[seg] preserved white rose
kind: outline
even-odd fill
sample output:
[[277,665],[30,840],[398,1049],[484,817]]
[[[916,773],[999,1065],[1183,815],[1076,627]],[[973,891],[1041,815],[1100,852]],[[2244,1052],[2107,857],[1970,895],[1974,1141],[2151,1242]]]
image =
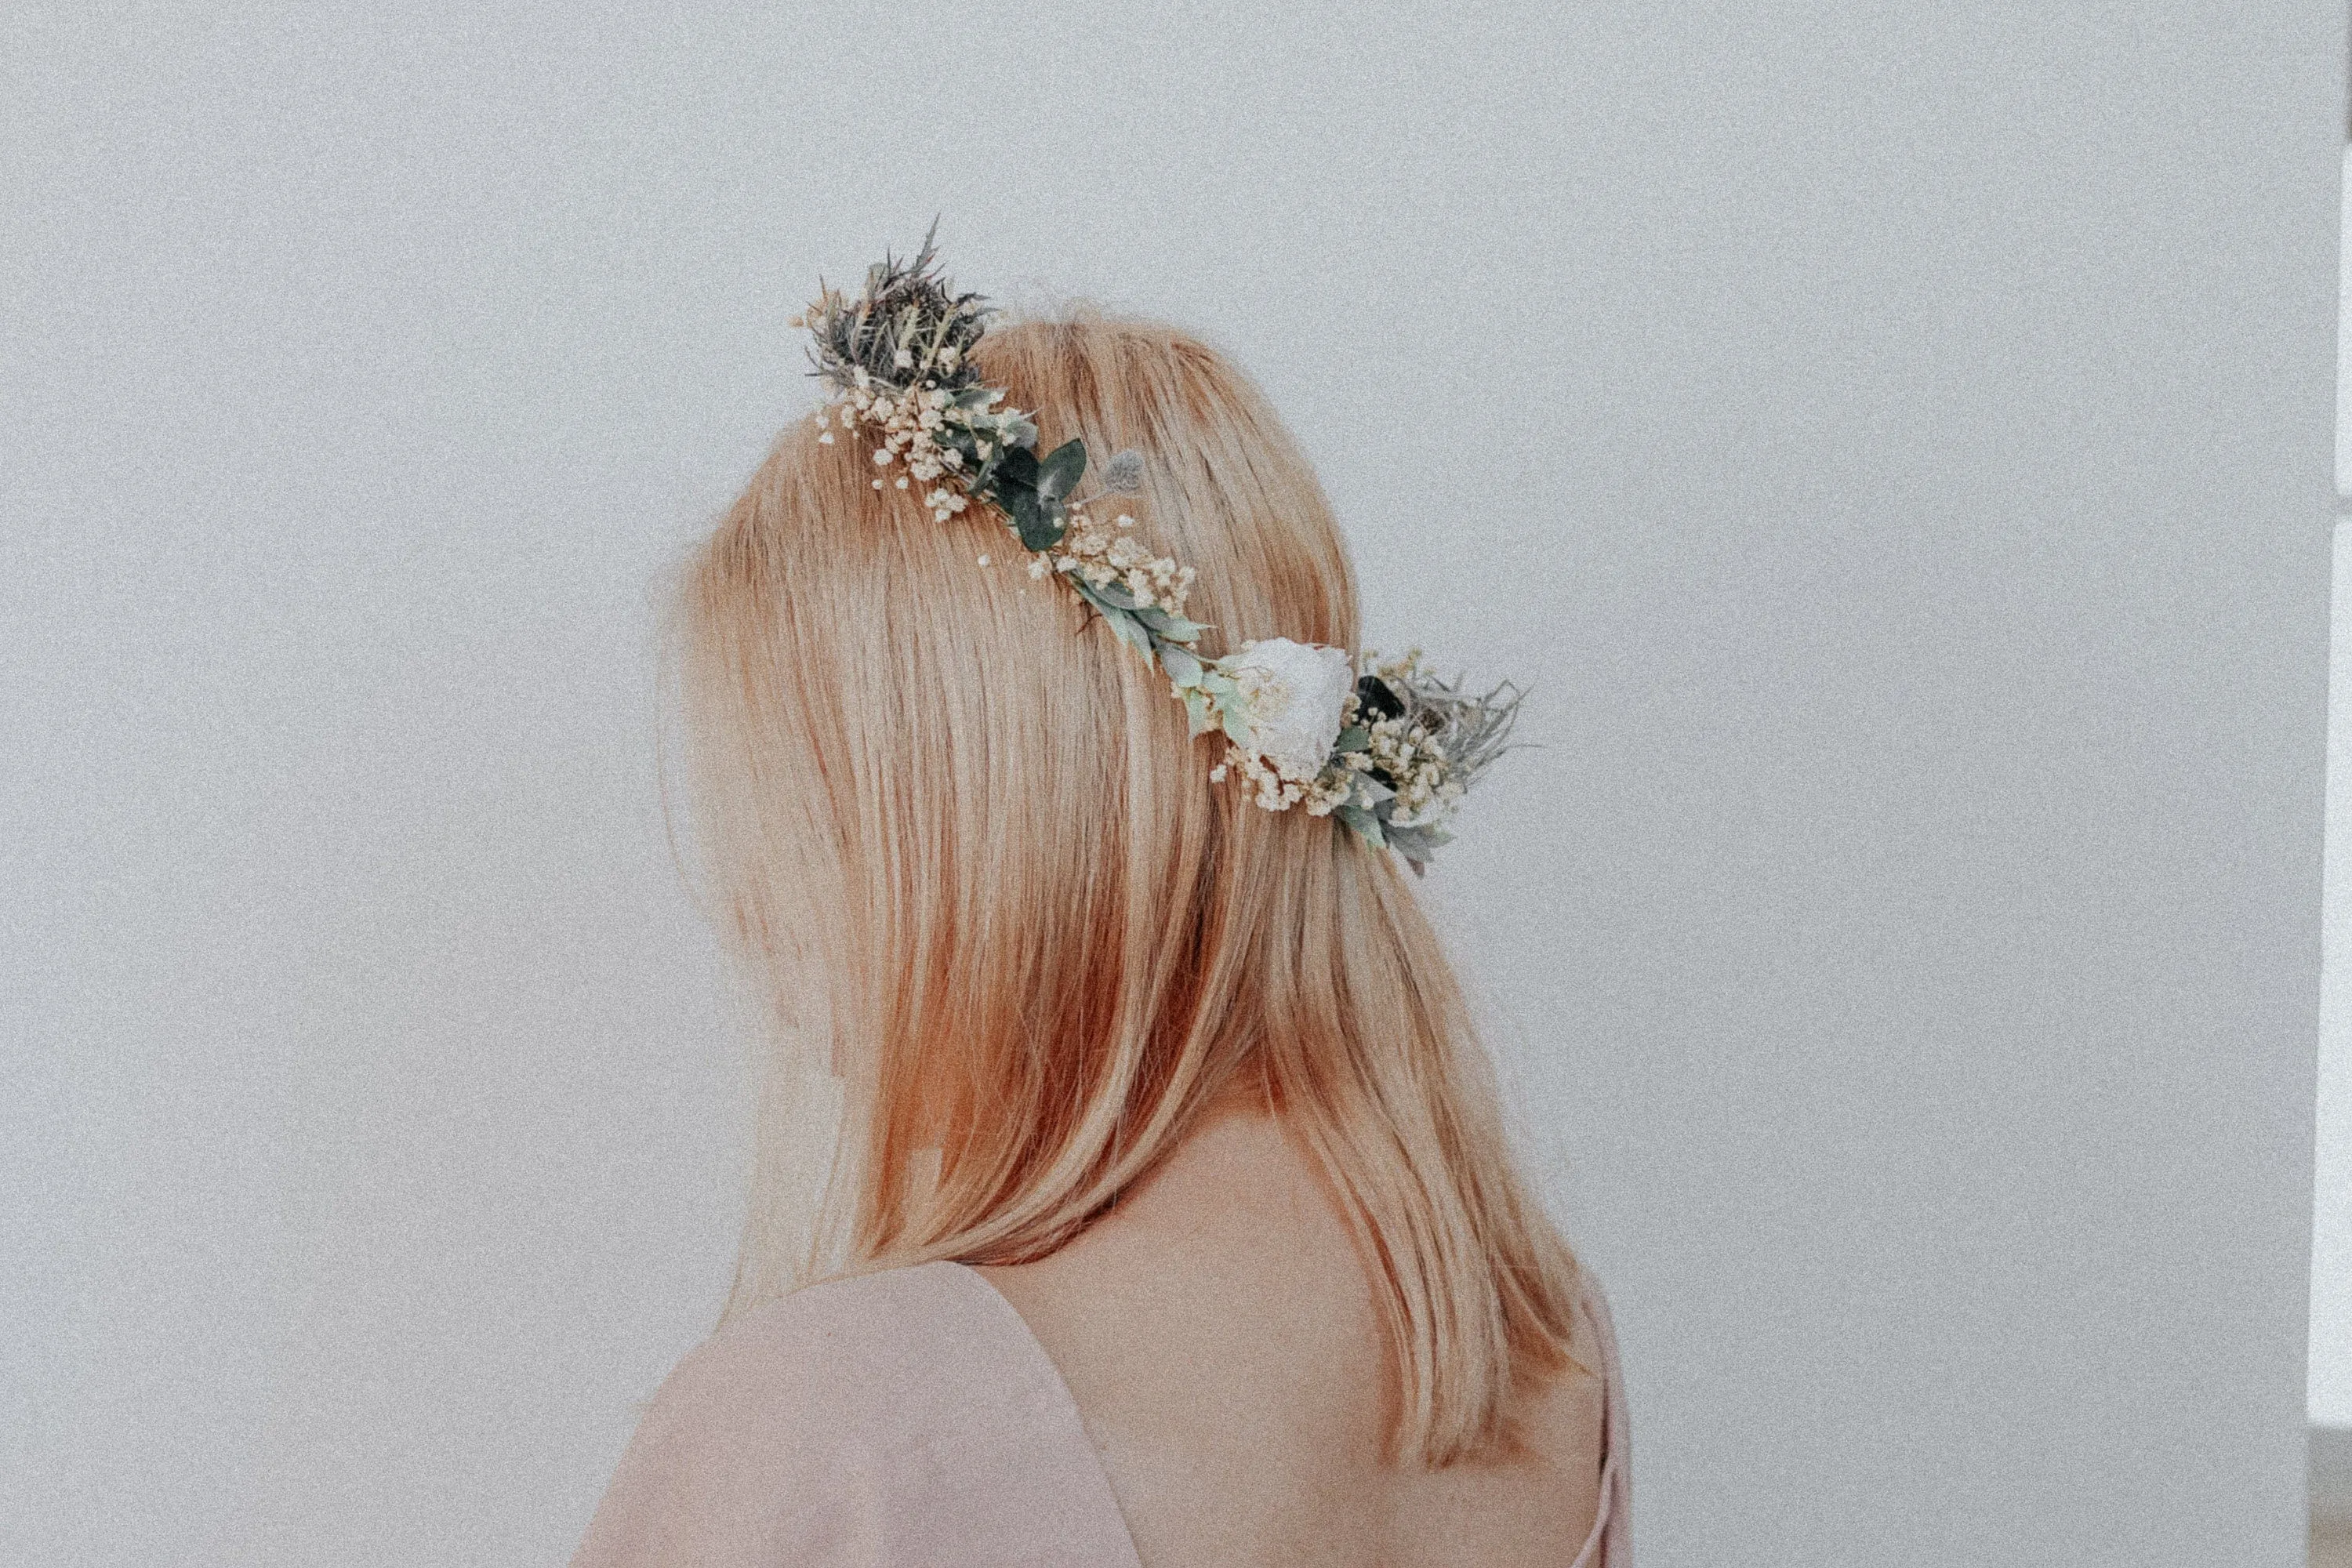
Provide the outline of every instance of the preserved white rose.
[[1322,771],[1341,730],[1343,702],[1356,681],[1352,662],[1345,650],[1276,638],[1255,642],[1218,662],[1219,668],[1234,679],[1247,703],[1248,747],[1286,780],[1311,783]]

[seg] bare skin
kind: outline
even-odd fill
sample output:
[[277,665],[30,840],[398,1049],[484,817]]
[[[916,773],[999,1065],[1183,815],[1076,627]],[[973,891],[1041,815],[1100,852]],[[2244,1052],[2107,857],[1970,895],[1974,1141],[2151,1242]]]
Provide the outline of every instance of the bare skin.
[[1598,1378],[1571,1369],[1520,1412],[1528,1451],[1513,1460],[1429,1472],[1384,1461],[1380,1451],[1391,1397],[1370,1277],[1321,1172],[1276,1120],[1245,1104],[1228,1104],[1209,1119],[1156,1173],[1067,1247],[1037,1262],[980,1270],[1019,1311],[1068,1382],[1146,1568],[1202,1564],[1377,1564],[1383,1568],[1518,1568],[1573,1562],[1598,1509],[1602,1391]]

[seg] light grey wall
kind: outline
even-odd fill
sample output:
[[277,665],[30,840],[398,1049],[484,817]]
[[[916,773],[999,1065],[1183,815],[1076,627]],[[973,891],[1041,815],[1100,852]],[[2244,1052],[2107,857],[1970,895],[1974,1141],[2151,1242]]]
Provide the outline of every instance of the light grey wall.
[[740,1082],[709,948],[670,870],[655,783],[649,584],[807,399],[787,314],[939,214],[961,281],[1020,299],[1076,290],[1205,329],[1258,373],[1317,458],[1356,539],[1376,640],[1536,680],[1537,752],[1502,768],[1431,888],[1481,994],[1564,1215],[1618,1303],[1636,1410],[1639,1540],[1648,1564],[2291,1563],[2297,1560],[2328,575],[2330,356],[2344,39],[2338,0],[1759,6],[1756,5],[1154,7],[11,6],[0,23],[0,1558],[68,1564],[557,1562],[570,1549],[644,1394],[716,1311],[741,1170]]

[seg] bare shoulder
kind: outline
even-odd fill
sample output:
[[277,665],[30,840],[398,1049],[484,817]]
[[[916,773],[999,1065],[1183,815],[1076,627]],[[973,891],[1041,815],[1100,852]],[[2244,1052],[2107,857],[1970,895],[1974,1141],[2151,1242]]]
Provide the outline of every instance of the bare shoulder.
[[1374,1528],[1343,1503],[1374,1481],[1381,1434],[1380,1325],[1352,1244],[1305,1170],[1262,1125],[1235,1120],[1198,1133],[1171,1163],[1065,1248],[1037,1262],[981,1270],[1024,1318],[1065,1379],[1145,1567],[1183,1562],[1315,1563],[1380,1561]]
[[1366,1263],[1312,1161],[1245,1118],[1204,1131],[1156,1182],[1062,1251],[1036,1263],[982,1270],[1024,1316],[1065,1377],[1145,1563],[1473,1564],[1569,1562],[1595,1515],[1603,1403],[1597,1355],[1551,1379],[1529,1390],[1515,1417],[1521,1442],[1511,1458],[1432,1472],[1393,1464],[1385,1449],[1394,1409],[1383,1331]]
[[1568,1563],[1592,1532],[1601,1507],[1606,1439],[1606,1384],[1596,1366],[1567,1366],[1520,1396],[1510,1416],[1513,1443],[1507,1454],[1459,1463],[1436,1471],[1412,1470],[1397,1477],[1393,1536],[1389,1561],[1405,1568],[1462,1563]]

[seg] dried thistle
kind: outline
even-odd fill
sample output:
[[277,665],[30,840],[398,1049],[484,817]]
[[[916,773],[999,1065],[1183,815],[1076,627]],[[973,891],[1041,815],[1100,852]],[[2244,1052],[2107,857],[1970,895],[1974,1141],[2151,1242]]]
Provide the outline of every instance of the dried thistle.
[[1399,850],[1417,873],[1452,836],[1446,829],[1469,787],[1492,762],[1511,748],[1509,738],[1525,691],[1507,680],[1481,696],[1470,693],[1423,668],[1418,651],[1385,662],[1367,653],[1333,760],[1317,786],[1315,805],[1323,805],[1369,842]]
[[1526,690],[1507,680],[1481,696],[1463,691],[1458,681],[1449,683],[1415,666],[1400,683],[1405,700],[1408,721],[1426,731],[1447,762],[1448,780],[1468,788],[1495,760],[1513,748],[1509,740]]
[[908,260],[889,256],[869,268],[863,293],[855,300],[821,284],[819,300],[806,312],[805,322],[814,340],[809,350],[814,374],[826,381],[836,395],[857,385],[875,385],[895,391],[923,384],[956,393],[979,385],[979,371],[971,363],[971,351],[984,333],[989,311],[982,295],[955,292],[941,270],[934,245],[936,220],[917,254]]

